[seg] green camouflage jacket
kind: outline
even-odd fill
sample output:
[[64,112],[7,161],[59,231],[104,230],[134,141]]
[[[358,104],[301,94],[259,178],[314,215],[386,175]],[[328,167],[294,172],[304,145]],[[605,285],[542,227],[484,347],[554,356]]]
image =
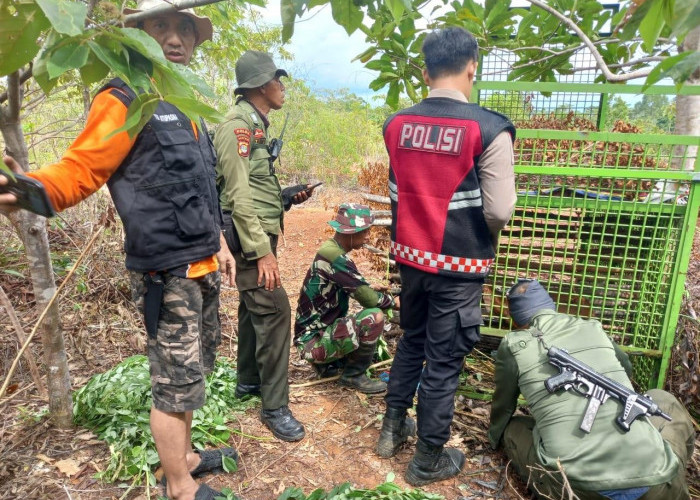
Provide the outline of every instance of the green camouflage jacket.
[[295,344],[302,344],[315,335],[319,330],[323,330],[348,313],[350,296],[358,301],[362,307],[387,309],[393,306],[392,296],[374,291],[360,273],[353,261],[334,239],[329,239],[322,244],[304,280],[300,294],[297,308],[294,340]]

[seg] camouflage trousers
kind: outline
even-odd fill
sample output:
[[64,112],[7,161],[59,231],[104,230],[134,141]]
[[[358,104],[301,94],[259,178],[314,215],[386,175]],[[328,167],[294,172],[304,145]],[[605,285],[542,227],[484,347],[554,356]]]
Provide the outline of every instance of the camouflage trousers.
[[[195,410],[205,404],[205,376],[213,371],[217,347],[221,341],[221,330],[218,312],[219,308],[220,274],[217,270],[202,277],[191,279],[174,276],[166,272],[162,275],[164,284],[163,295],[156,335],[148,337],[148,349],[153,405],[156,409],[166,412],[178,413]],[[147,287],[144,273],[129,271],[133,298],[140,312],[144,313],[144,299]]]
[[360,343],[372,344],[377,341],[383,329],[384,321],[376,322],[375,314],[382,312],[377,308],[367,308],[357,314],[340,318],[306,342],[297,346],[301,357],[311,363],[326,364],[345,357],[350,353],[358,349]]

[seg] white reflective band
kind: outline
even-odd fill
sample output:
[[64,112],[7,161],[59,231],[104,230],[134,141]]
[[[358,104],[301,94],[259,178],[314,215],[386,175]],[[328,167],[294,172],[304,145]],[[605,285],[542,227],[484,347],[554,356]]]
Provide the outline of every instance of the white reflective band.
[[453,201],[470,198],[470,199],[477,198],[481,198],[481,193],[480,189],[476,189],[469,191],[459,191],[454,193],[451,199]]
[[487,274],[494,262],[494,259],[474,259],[462,257],[450,256],[416,249],[391,241],[391,251],[394,256],[420,265],[448,271],[475,274]]
[[388,181],[389,192],[389,196],[392,201],[397,202],[398,202],[398,189],[396,184],[390,181]]
[[458,192],[454,193],[448,206],[448,210],[452,210],[470,207],[478,207],[482,206],[481,192],[479,188],[475,190]]

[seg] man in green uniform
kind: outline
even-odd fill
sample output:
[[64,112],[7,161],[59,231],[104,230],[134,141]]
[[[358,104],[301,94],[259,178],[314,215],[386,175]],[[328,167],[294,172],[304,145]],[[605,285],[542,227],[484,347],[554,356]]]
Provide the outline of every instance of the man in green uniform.
[[[370,380],[365,373],[372,360],[376,345],[384,326],[384,315],[382,309],[399,308],[399,298],[374,290],[360,273],[348,254],[353,250],[361,248],[367,240],[373,221],[370,209],[366,205],[344,203],[340,205],[335,219],[328,224],[336,230],[334,237],[324,242],[316,255],[303,283],[297,307],[294,340],[302,358],[311,363],[320,375],[329,376],[335,374],[326,368],[340,361],[345,367],[338,384],[369,394],[386,391],[385,382]],[[356,314],[348,315],[350,296],[358,301],[365,309]]]
[[[501,443],[519,475],[540,498],[560,498],[563,490],[562,476],[558,469],[560,464],[575,494],[582,500],[592,499],[635,500],[689,499],[685,474],[686,464],[692,454],[695,436],[690,417],[680,403],[669,393],[655,389],[647,393],[665,414],[672,416],[671,423],[658,416],[639,418],[632,423],[629,432],[622,432],[614,420],[623,409],[613,398],[601,405],[589,434],[579,428],[589,400],[569,389],[548,393],[544,381],[559,371],[548,362],[547,349],[553,346],[567,350],[571,356],[588,365],[602,375],[632,389],[628,374],[632,367],[626,354],[609,339],[599,322],[558,313],[546,290],[535,280],[522,280],[509,290],[508,297],[510,314],[515,324],[526,328],[506,334],[498,350],[495,373],[496,388],[492,404],[489,440],[494,449]],[[531,416],[513,416],[520,392],[528,402]]]
[[237,62],[235,69],[238,86],[233,92],[239,96],[233,109],[215,135],[214,144],[218,155],[217,180],[224,217],[224,230],[229,247],[236,261],[236,283],[240,297],[238,313],[238,383],[235,396],[260,395],[262,399],[261,419],[277,438],[287,441],[301,440],[305,434],[303,425],[294,418],[288,406],[288,366],[291,335],[291,315],[288,297],[281,283],[276,256],[276,246],[281,229],[284,210],[307,199],[313,191],[307,186],[297,186],[282,190],[275,172],[268,141],[268,111],[281,109],[285,98],[285,86],[279,79],[288,72],[277,68],[269,54],[257,51],[246,51]]

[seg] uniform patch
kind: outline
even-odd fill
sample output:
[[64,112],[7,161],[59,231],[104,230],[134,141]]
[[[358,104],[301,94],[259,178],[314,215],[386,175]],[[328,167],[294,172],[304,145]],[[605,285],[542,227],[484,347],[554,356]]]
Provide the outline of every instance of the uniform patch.
[[265,134],[264,135],[264,131],[262,129],[256,128],[254,132],[254,137],[256,140],[263,139]]
[[403,123],[399,138],[399,148],[418,150],[428,152],[459,155],[461,153],[461,149],[466,131],[465,127],[438,125],[434,124],[412,123]]
[[244,128],[240,128],[234,130],[238,143],[238,152],[241,157],[248,157],[250,150],[250,140],[251,134],[250,130]]

